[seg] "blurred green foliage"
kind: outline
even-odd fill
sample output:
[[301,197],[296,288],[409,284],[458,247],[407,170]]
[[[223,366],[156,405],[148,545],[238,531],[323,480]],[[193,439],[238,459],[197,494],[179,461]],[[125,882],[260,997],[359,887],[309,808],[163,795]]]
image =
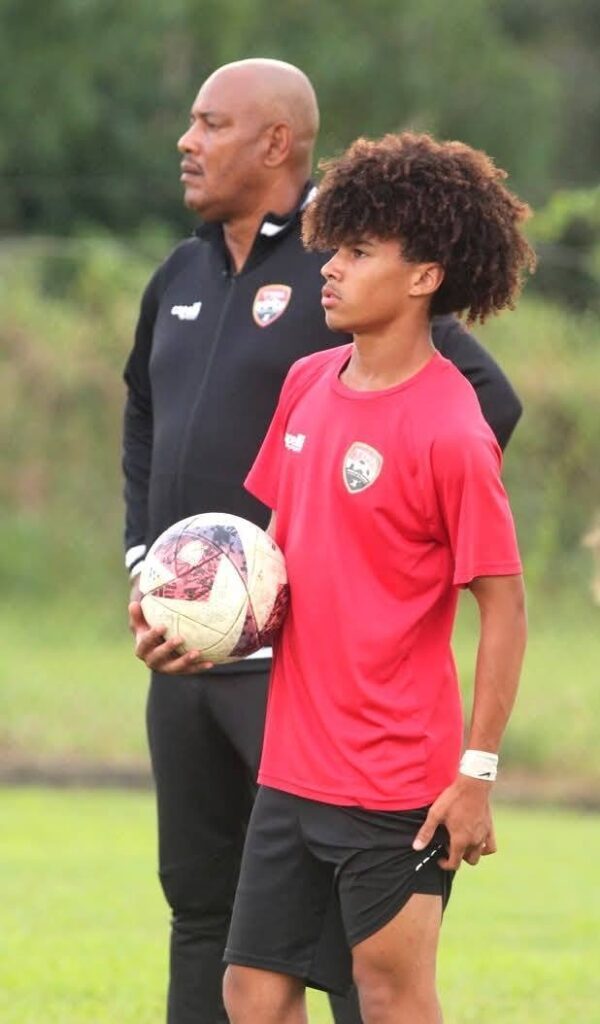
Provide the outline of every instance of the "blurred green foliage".
[[0,433],[9,440],[3,448],[0,497],[5,513],[0,530],[2,570],[15,595],[35,592],[41,598],[68,590],[80,591],[83,579],[89,589],[121,570],[119,453],[123,395],[119,376],[133,325],[139,296],[150,266],[133,248],[107,238],[5,244],[0,250],[0,298],[5,313],[0,331]]
[[[0,500],[6,510],[0,535],[2,572],[16,592],[54,593],[56,586],[78,589],[84,574],[88,585],[110,589],[121,575],[120,439],[123,396],[121,372],[130,345],[141,291],[155,264],[157,251],[169,248],[164,235],[153,233],[127,243],[109,237],[5,243],[0,249],[0,299],[4,311],[0,332],[0,430],[10,443],[3,449],[0,477]],[[567,584],[584,593],[591,573],[589,552],[580,543],[600,506],[600,451],[598,315],[577,314],[531,296],[522,300],[516,312],[504,314],[479,330],[479,335],[505,369],[522,397],[526,412],[506,455],[505,474],[515,511],[531,584],[550,592]]]
[[175,142],[187,122],[187,112],[200,83],[218,64],[246,56],[271,56],[300,64],[314,80],[324,116],[319,152],[329,156],[360,133],[376,134],[410,125],[485,148],[510,171],[512,183],[531,201],[539,205],[558,185],[585,186],[596,181],[600,151],[600,79],[596,72],[600,24],[595,0],[456,0],[451,4],[423,0],[418,5],[388,0],[282,0],[275,9],[268,0],[140,0],[126,6],[107,0],[0,0],[0,88],[3,99],[3,130],[0,142],[0,204],[5,232],[72,233],[83,223],[101,225],[123,234],[138,229],[150,215],[179,226],[189,223],[180,203]]
[[536,290],[553,300],[561,302],[574,309],[593,309],[600,312],[600,186],[588,189],[570,190],[563,189],[556,192],[542,209],[537,211],[532,224],[532,232],[539,258],[539,267],[533,283]]
[[479,335],[507,372],[523,399],[524,414],[505,457],[505,476],[518,526],[530,585],[539,587],[550,597],[568,587],[581,593],[591,577],[590,555],[580,542],[600,509],[600,421],[598,403],[600,373],[599,318],[595,313],[575,313],[530,295],[519,303],[517,310],[489,321]]

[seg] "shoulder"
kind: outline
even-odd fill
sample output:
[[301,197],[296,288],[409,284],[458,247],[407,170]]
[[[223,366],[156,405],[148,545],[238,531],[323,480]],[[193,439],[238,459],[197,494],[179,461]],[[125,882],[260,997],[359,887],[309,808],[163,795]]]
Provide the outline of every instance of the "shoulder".
[[315,373],[323,370],[331,364],[331,366],[342,360],[344,351],[349,356],[352,345],[344,342],[334,347],[321,350],[311,353],[295,361],[292,368],[299,372],[308,374]]
[[329,372],[334,372],[335,368],[342,360],[344,351],[350,352],[351,345],[347,344],[315,352],[301,358],[293,363],[286,376],[282,393],[292,400],[312,386],[311,385]]
[[451,422],[462,423],[482,419],[481,409],[473,386],[452,361],[438,351],[434,359],[433,371],[427,378],[430,395],[430,406],[427,413],[432,417],[431,422],[438,427],[442,424],[447,426]]
[[179,272],[180,269],[198,260],[208,245],[206,241],[196,236],[192,236],[177,244],[168,255],[159,268],[159,272],[167,279]]
[[300,226],[300,222],[294,224],[279,236],[270,239],[264,261],[268,265],[278,265],[283,273],[287,273],[296,278],[296,286],[300,288],[307,287],[313,291],[314,287],[313,277],[322,284],[321,270],[327,259],[327,254],[319,251],[307,250],[302,242]]
[[425,432],[428,446],[438,459],[463,462],[465,457],[476,457],[480,455],[486,459],[491,455],[496,462],[500,453],[494,434],[484,418],[474,389],[454,364],[438,354],[435,378],[432,382],[433,391],[427,404],[426,417],[427,426]]
[[342,361],[344,352],[350,355],[351,344],[342,344],[334,347],[312,353],[295,361],[290,369],[288,376],[293,374],[296,379],[311,380],[320,376]]
[[146,289],[146,296],[152,295],[157,298],[182,268],[194,262],[199,256],[203,242],[195,237],[190,237],[177,244],[155,270],[148,282]]

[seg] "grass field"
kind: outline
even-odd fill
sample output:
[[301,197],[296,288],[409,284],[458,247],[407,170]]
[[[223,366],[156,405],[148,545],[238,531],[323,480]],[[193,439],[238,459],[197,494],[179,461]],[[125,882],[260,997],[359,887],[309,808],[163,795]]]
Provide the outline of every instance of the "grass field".
[[[147,762],[143,719],[147,676],[145,668],[133,657],[129,635],[125,628],[125,593],[122,608],[81,611],[81,602],[4,609],[0,622],[0,642],[3,653],[0,669],[0,761],[10,759],[42,762],[54,759],[145,766]],[[597,724],[600,719],[600,690],[597,671],[600,664],[599,610],[582,602],[548,606],[533,598],[530,602],[530,639],[519,699],[503,746],[503,764],[515,769],[561,776],[585,773],[591,785],[600,780],[600,753]],[[476,628],[475,602],[464,594],[455,647],[467,702],[474,663]]]
[[[0,935],[0,1021],[10,1024],[162,1024],[167,913],[154,876],[154,826],[152,796],[138,793],[1,789],[0,794],[0,902],[3,908]],[[496,812],[502,854],[484,861],[477,870],[461,869],[445,923],[440,958],[440,986],[448,1024],[563,1024],[595,1020],[600,1002],[600,894],[595,881],[594,853],[600,841],[600,817],[501,808]],[[330,1016],[323,997],[311,996],[311,1024],[329,1024]]]

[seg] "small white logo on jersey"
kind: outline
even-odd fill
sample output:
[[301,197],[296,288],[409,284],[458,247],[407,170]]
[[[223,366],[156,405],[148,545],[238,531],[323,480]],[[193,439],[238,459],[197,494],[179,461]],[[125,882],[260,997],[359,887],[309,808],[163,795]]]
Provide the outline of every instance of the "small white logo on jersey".
[[379,452],[371,446],[362,442],[354,442],[345,454],[343,465],[343,477],[346,488],[350,493],[356,493],[364,490],[373,484],[379,476],[383,463],[383,458]]
[[284,440],[285,447],[291,451],[299,453],[302,449],[306,439],[306,435],[300,433],[296,434],[286,433]]
[[171,309],[171,315],[177,317],[181,320],[196,320],[198,317],[201,309],[202,303],[201,301],[197,301],[190,305],[174,305]]

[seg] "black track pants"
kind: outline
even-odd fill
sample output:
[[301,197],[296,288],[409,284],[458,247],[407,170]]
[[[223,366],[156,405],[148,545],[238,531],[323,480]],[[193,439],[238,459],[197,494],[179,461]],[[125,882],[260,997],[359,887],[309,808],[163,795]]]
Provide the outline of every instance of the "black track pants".
[[[157,797],[159,844],[159,872],[163,891],[172,911],[167,1024],[222,1024],[227,1021],[221,998],[223,955],[238,874],[246,826],[252,804],[264,724],[267,671],[180,677],[152,674],[147,707],[148,736]],[[355,994],[346,999],[331,999],[336,1024],[361,1024]]]

